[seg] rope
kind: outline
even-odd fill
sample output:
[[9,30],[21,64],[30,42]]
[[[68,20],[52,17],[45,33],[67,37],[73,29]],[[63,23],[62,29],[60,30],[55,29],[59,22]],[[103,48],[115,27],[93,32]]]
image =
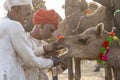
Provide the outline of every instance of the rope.
[[84,17],[85,16],[81,16],[79,20],[79,22],[76,28],[77,29],[72,30],[72,32],[74,32],[78,30],[80,26],[81,22]]
[[81,10],[76,10],[76,11],[71,13],[71,14],[66,17],[67,18],[71,17],[72,16]]
[[116,36],[114,32],[116,29],[115,27],[112,27],[112,31],[110,32],[108,37],[107,38],[103,43],[101,49],[100,47],[99,59],[98,57],[97,62],[103,64],[104,65],[108,59],[107,54],[108,56],[109,51],[109,47],[113,41],[113,40],[118,42],[118,43],[120,47],[120,41],[118,37]]
[[[116,10],[115,11],[113,15],[115,16],[118,12],[119,14],[120,10],[120,9],[118,9]],[[111,0],[111,6],[114,7],[114,2],[115,1]]]
[[52,72],[52,80],[58,80],[58,57],[55,57],[55,62],[56,72],[56,76],[53,76],[54,72],[53,74],[53,70]]
[[114,13],[114,17],[118,12],[119,14],[120,10],[116,10]]
[[116,29],[116,27],[112,27],[112,31],[113,33]]

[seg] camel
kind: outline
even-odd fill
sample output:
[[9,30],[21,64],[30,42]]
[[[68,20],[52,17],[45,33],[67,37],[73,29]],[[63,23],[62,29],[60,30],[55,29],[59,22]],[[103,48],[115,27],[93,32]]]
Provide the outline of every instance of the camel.
[[88,7],[89,7],[92,13],[99,7],[97,3],[93,2],[89,2],[91,3],[88,3]]
[[[104,25],[105,24],[101,23],[96,26],[98,27],[91,27],[89,28],[79,35],[73,35],[65,37],[60,41],[58,42],[58,46],[56,47],[67,47],[68,49],[68,53],[67,53],[68,55],[76,58],[91,59],[95,60],[98,59],[99,53],[100,53],[100,49],[103,43],[107,38],[109,36],[109,32],[105,30],[104,29]],[[120,46],[118,43],[118,41],[113,40],[113,41],[109,47],[109,52],[107,56],[108,57],[107,64],[113,67],[115,70],[116,71],[115,80],[120,80],[120,75],[119,77],[120,71],[120,59],[119,57],[120,53],[119,55],[120,49],[119,50]]]
[[[117,28],[116,33],[117,34],[119,34],[120,31],[120,19],[119,21],[120,17],[120,10],[119,12],[120,8],[120,1],[116,0],[94,0],[94,1],[99,3],[103,5],[104,6],[105,6],[110,10],[112,15],[113,15],[114,19],[114,26]],[[119,35],[117,36],[120,37]]]
[[[73,16],[75,21],[73,22],[76,22],[74,26],[78,26],[77,25],[79,21],[79,18],[76,17],[78,16],[82,16],[85,15],[85,10],[88,9],[88,5],[86,1],[84,0],[79,1],[79,0],[72,1],[70,0],[66,0],[65,3],[65,10],[67,19],[66,19],[64,19],[64,20],[60,22],[59,27],[57,31],[56,30],[54,34],[55,34],[56,37],[56,34],[62,34],[64,36],[70,35],[74,33],[70,31],[70,28],[73,26],[68,26],[67,20],[69,21],[68,18],[70,17],[72,20]],[[79,80],[81,76],[80,71],[81,73],[80,68],[80,59],[74,59],[75,61],[75,80]],[[70,58],[66,57],[68,58],[67,62],[68,66],[68,72],[69,78],[68,76],[69,80],[73,80],[73,71],[72,64],[73,66],[72,62],[72,58],[68,57]],[[95,11],[95,7],[93,10],[92,8],[92,13],[94,9]],[[77,13],[77,16],[75,16],[76,15]],[[73,13],[74,12],[76,13]]]
[[[120,8],[120,1],[116,0],[94,0],[94,1],[99,3],[102,4],[102,5],[107,7],[110,11],[113,16],[114,20],[114,26],[117,28],[115,32],[118,37],[120,38],[119,31],[120,33],[120,19],[119,21],[120,17],[120,10],[119,12]],[[115,74],[114,67],[113,69],[113,70]],[[110,68],[110,67],[109,66],[109,68]],[[110,71],[110,70],[109,69],[109,71]],[[108,78],[108,80],[109,80],[109,79]]]
[[[71,0],[66,0],[65,3],[66,1],[65,6],[65,12],[66,16],[65,21],[64,19],[61,23],[60,21],[59,27],[60,26],[56,32],[55,31],[55,35],[60,33],[61,34],[64,36],[70,35],[79,34],[89,27],[90,27],[94,26],[100,22],[102,22],[106,25],[104,26],[109,26],[108,30],[110,30],[110,27],[113,26],[113,18],[110,12],[107,8],[102,6],[103,7],[98,7],[97,10],[95,10],[92,14],[88,16],[84,15],[83,7],[82,8],[78,5],[80,4],[79,0],[73,0],[75,1]],[[79,26],[77,30],[76,31],[72,31],[75,30],[77,26]],[[81,16],[83,16],[85,17],[80,20]],[[87,8],[85,5],[84,10],[88,8],[88,6]],[[82,5],[84,3],[81,3],[81,7]],[[68,27],[65,26],[67,25]],[[76,2],[76,6],[75,4]],[[75,5],[72,5],[73,4]],[[93,20],[95,21],[92,21]],[[80,22],[80,25],[79,23]]]
[[[116,27],[117,27],[116,34],[119,34],[120,31],[120,1],[114,0],[113,1],[114,12],[113,16],[114,15],[115,28]],[[120,37],[119,35],[118,36]]]
[[[71,0],[65,0],[65,11],[66,19],[64,19],[64,20],[60,22],[59,27],[57,31],[55,31],[54,35],[57,36],[55,35],[60,34],[64,36],[71,35],[72,34],[70,30],[71,27],[72,29],[72,26],[69,26],[68,23],[69,19],[68,21],[69,16],[72,20],[72,18],[76,21],[74,21],[76,26],[78,26],[76,24],[78,24],[79,20],[80,19],[76,17],[79,16],[79,17],[85,14],[85,12],[84,12],[88,7],[88,5],[86,1],[85,0],[81,0],[81,2],[78,0],[73,0],[75,1]],[[73,66],[72,59],[71,57],[67,57],[68,71],[68,78],[69,80],[73,80],[73,69],[72,64]],[[81,75],[80,72],[80,59],[74,59],[75,61],[75,80],[80,80]],[[73,13],[74,12],[76,13]],[[75,16],[76,15],[78,16]]]
[[[78,24],[80,17],[82,14],[80,14],[81,12],[79,11],[74,14],[74,15],[70,16],[67,14],[69,13],[71,15],[73,13],[70,8],[69,9],[69,6],[67,10],[67,6],[66,8],[68,13],[66,14],[68,15],[65,20],[59,24],[61,26],[57,29],[59,30],[55,32],[55,35],[60,33],[61,34],[65,36],[70,35],[80,34],[82,32],[88,28],[94,26],[99,23],[102,22],[108,27],[105,27],[105,28],[110,31],[112,26],[113,26],[112,16],[107,8],[102,6],[103,7],[100,7],[94,12],[90,15],[88,16],[84,16],[84,18],[82,19],[80,24],[78,25]],[[80,75],[79,67],[76,67],[78,68],[74,70],[78,72],[75,73],[79,73],[79,74],[76,74],[79,76],[75,76],[75,78],[76,80],[80,80],[80,76],[78,75]],[[70,73],[69,76],[70,74],[69,80],[73,80],[73,73],[72,71],[68,72]],[[77,64],[74,64],[78,66],[78,64],[80,64],[80,59],[79,59],[74,62],[78,61]],[[71,30],[75,30],[77,25],[78,27],[79,26],[78,30],[74,32]],[[74,7],[78,9],[74,10],[74,12],[78,10],[80,8]],[[72,61],[69,57],[69,61],[73,62]],[[72,70],[72,67],[69,69],[67,70]],[[68,10],[71,11],[71,12],[69,12],[68,11]],[[66,23],[62,23],[65,22],[67,22],[67,24]],[[69,63],[70,65],[68,66],[71,66],[71,64]],[[65,27],[66,24],[67,26]],[[110,80],[109,78],[108,80]],[[95,21],[92,21],[93,20]]]
[[108,8],[113,12],[113,8],[112,4],[113,6],[113,1],[111,0],[92,0],[99,3],[104,6]]

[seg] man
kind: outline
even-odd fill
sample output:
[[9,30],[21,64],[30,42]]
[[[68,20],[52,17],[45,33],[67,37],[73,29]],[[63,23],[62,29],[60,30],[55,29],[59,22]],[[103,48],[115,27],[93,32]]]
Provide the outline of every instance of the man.
[[[48,52],[52,52],[49,50],[53,50],[49,48],[51,48],[54,46],[47,45],[48,43],[42,40],[45,40],[51,38],[53,36],[53,32],[57,29],[59,20],[58,18],[59,18],[58,14],[53,10],[50,10],[40,9],[36,11],[33,16],[33,22],[34,26],[31,32],[27,34],[28,38],[30,42],[31,44],[32,42],[31,46],[34,51],[34,53],[38,56],[40,56],[46,52],[46,53]],[[46,45],[48,46],[43,46]],[[48,51],[43,51],[46,50]]]
[[[45,53],[44,48],[48,48],[48,46],[45,46],[49,44],[43,40],[45,40],[48,39],[52,37],[53,33],[57,28],[58,27],[59,17],[57,13],[53,10],[50,10],[40,9],[36,11],[33,16],[33,22],[34,26],[31,32],[29,33],[27,33],[28,38],[30,43],[32,44],[30,45],[32,49],[33,49],[36,56],[38,56],[43,57],[44,55],[45,54],[47,55],[47,52]],[[43,69],[35,68],[28,68],[30,69],[25,69],[26,79],[29,80],[48,80],[48,78],[46,74]],[[46,65],[45,63],[44,65]],[[50,47],[51,49],[51,46]]]
[[[22,25],[24,25],[26,20],[28,19],[31,13],[31,5],[32,1],[28,0],[6,0],[5,4],[4,5],[5,9],[9,10],[8,11],[8,13],[7,17],[2,20],[1,19],[0,26],[0,80],[26,80],[25,77],[23,69],[21,66],[21,65],[18,60],[19,57],[25,65],[27,67],[34,67],[42,69],[45,68],[51,68],[53,65],[53,61],[50,59],[45,59],[40,57],[36,57],[33,52],[31,48],[30,49],[30,44],[29,44],[24,30]],[[47,52],[47,49],[46,50]],[[45,64],[47,65],[44,65]]]

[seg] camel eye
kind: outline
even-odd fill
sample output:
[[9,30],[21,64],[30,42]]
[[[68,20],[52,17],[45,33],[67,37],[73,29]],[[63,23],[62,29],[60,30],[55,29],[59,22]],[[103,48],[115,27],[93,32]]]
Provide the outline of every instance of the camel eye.
[[87,43],[87,42],[89,38],[89,37],[85,38],[82,38],[78,39],[78,42],[83,44],[86,43]]

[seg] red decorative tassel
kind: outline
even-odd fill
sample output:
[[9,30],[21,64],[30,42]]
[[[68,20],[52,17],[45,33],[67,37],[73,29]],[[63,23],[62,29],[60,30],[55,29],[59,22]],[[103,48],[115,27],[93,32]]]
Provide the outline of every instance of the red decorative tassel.
[[99,59],[103,60],[102,59],[103,55],[101,52],[99,55]]
[[102,46],[106,48],[109,46],[109,42],[107,41],[105,41]]
[[114,41],[113,37],[115,36],[115,32],[114,34],[113,29],[111,33],[110,31],[108,38],[107,37],[107,41],[105,41],[102,45],[101,50],[100,48],[101,51],[99,55],[99,57],[98,62],[104,64],[106,63],[104,62],[106,62],[108,58],[107,57],[109,49],[109,43],[110,45],[113,39]]
[[115,36],[115,33],[114,32],[110,32],[109,35],[111,36]]
[[63,36],[59,34],[57,37],[58,40],[62,40],[64,37]]

